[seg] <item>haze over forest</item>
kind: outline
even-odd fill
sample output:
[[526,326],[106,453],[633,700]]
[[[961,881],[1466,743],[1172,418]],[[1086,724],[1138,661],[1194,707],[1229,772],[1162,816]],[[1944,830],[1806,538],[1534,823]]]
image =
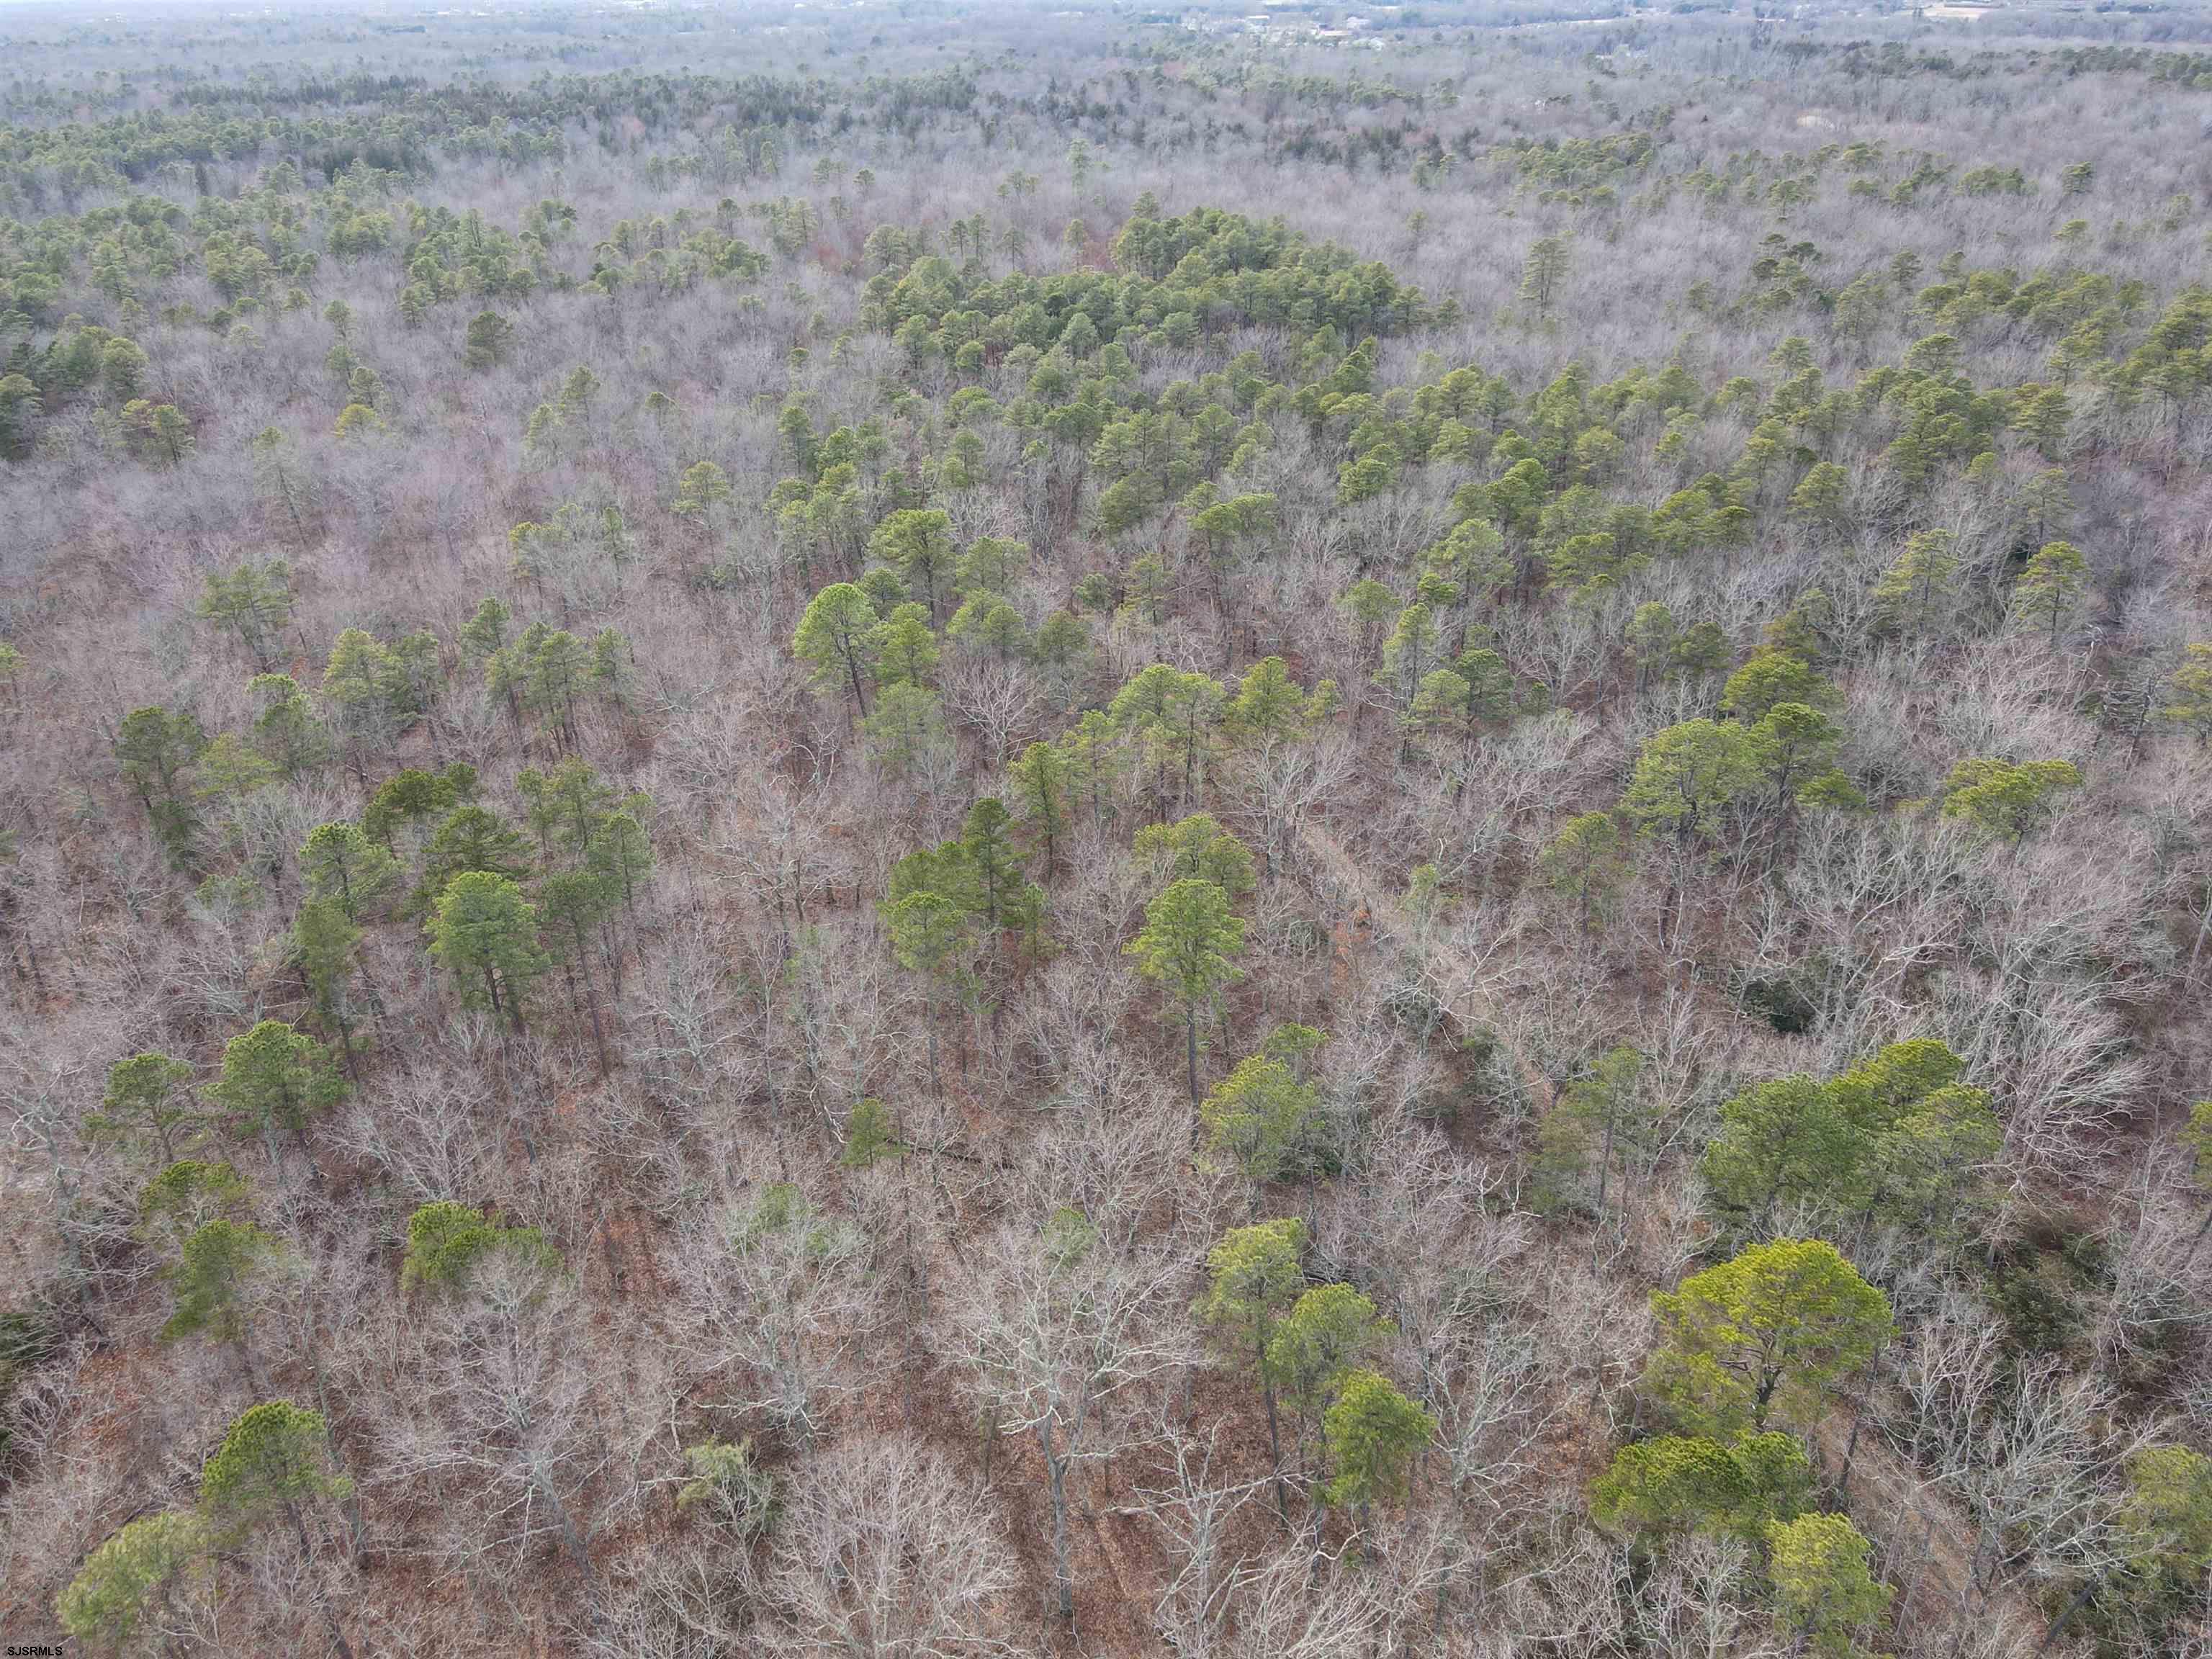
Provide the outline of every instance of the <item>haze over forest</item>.
[[2212,9],[2200,5],[1763,5],[1731,0],[1040,6],[905,4],[9,8],[0,39],[0,1643],[52,1654],[1281,1659],[2209,1659],[2212,1586]]

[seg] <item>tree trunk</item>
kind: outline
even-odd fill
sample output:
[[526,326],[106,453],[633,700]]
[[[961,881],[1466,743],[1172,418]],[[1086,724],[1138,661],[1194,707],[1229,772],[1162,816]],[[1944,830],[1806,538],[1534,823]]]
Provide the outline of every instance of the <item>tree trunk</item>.
[[2205,1219],[2193,1237],[2182,1264],[2185,1270],[2191,1265],[2197,1252],[2209,1233],[2212,1233],[2212,1205],[2208,1205]]
[[1289,1527],[1285,1488],[1281,1472],[1279,1416],[1275,1390],[1265,1375],[1266,1343],[1263,1338],[1256,1341],[1259,1362],[1262,1369],[1263,1394],[1270,1438],[1271,1472],[1279,1516],[1286,1530]]
[[1881,1352],[1878,1348],[1870,1364],[1854,1408],[1852,1424],[1838,1480],[1838,1495],[1839,1499],[1846,1498],[1868,1398],[1878,1376],[1881,1360]]
[[849,648],[845,653],[850,683],[859,709],[859,718],[865,719],[867,714],[864,694],[858,672],[856,659]]
[[572,917],[571,930],[576,952],[577,965],[583,980],[586,1006],[589,1015],[602,1080],[608,1075],[610,1066],[600,1014],[597,1006],[596,992],[590,977],[587,953],[579,921]]
[[1601,1152],[1600,1186],[1596,1200],[1598,1221],[1602,1224],[1606,1212],[1606,1204],[1615,1131],[1617,1111],[1610,1109],[1607,1113]]
[[2209,895],[2193,947],[2186,977],[2189,982],[2193,985],[2209,934],[2212,936],[2212,895]]
[[348,1074],[357,1088],[360,1082],[358,1061],[351,1039],[349,1021],[342,1012],[334,1012],[332,1017],[340,1031],[343,1057]]
[[1052,1513],[1055,1593],[1058,1615],[1063,1625],[1072,1629],[1075,1621],[1068,1534],[1068,1504],[1066,1487],[1066,1460],[1054,1455],[1049,1418],[1036,1425],[1038,1443],[1048,1465],[1049,1496]]
[[[329,1600],[320,1571],[314,1571],[315,1589],[313,1593],[319,1612],[322,1614],[333,1644],[342,1659],[354,1659],[353,1652]],[[313,1553],[301,1513],[296,1504],[286,1503],[286,1512],[293,1525],[303,1560],[313,1568]]]

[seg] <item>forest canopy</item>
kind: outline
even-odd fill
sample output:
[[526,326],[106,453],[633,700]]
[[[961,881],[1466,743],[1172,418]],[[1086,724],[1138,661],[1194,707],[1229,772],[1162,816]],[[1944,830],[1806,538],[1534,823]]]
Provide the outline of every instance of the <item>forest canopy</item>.
[[40,0],[0,17],[0,1625],[9,1642],[93,1653],[1030,1656],[2153,1659],[2201,1650],[2212,1618],[2212,9],[1683,5],[636,7],[86,12]]

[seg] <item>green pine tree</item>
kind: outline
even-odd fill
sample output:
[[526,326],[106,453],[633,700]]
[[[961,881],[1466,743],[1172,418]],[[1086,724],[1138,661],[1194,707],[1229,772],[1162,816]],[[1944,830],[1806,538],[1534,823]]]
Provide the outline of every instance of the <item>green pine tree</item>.
[[1186,1036],[1188,1081],[1191,1103],[1198,1103],[1197,1030],[1200,1012],[1224,987],[1242,976],[1235,961],[1243,948],[1244,924],[1231,910],[1228,893],[1218,883],[1197,878],[1176,880],[1147,906],[1146,926],[1126,948],[1144,976],[1159,984],[1182,1011]]
[[479,870],[453,876],[439,897],[428,927],[431,956],[456,979],[465,1006],[489,1006],[495,1018],[505,1018],[518,1033],[524,1029],[522,1007],[532,985],[550,963],[537,941],[538,915],[514,882],[505,875]]

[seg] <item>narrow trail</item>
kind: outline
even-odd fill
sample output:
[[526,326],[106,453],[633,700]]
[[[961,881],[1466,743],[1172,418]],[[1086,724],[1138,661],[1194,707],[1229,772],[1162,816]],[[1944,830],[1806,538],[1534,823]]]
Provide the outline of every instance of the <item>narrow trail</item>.
[[[1979,1534],[1953,1497],[1933,1487],[1870,1428],[1861,1435],[1852,1457],[1850,1510],[1876,1547],[1876,1567],[1897,1588],[1890,1629],[1954,1633],[1962,1617],[1983,1622],[1997,1616],[2015,1631],[2040,1631],[2041,1619],[2030,1597],[2014,1583],[1991,1585],[1987,1599],[1964,1596]],[[1452,1018],[1465,1030],[1481,1029],[1500,1045],[1540,1112],[1553,1103],[1554,1086],[1519,1038],[1493,988],[1497,978],[1457,944],[1439,933],[1425,947],[1431,984]],[[1419,933],[1401,900],[1341,844],[1324,824],[1308,819],[1298,827],[1298,842],[1313,860],[1324,893],[1363,908],[1371,923],[1405,942]],[[1842,1469],[1850,1431],[1848,1417],[1839,1413],[1823,1422],[1813,1437],[1822,1462],[1832,1473]],[[2054,1656],[2079,1650],[2070,1642],[2054,1645]]]
[[[1471,955],[1440,933],[1425,946],[1431,985],[1449,1014],[1464,1030],[1481,1030],[1503,1048],[1539,1113],[1549,1109],[1555,1095],[1552,1081],[1529,1054],[1489,988],[1492,978]],[[1318,867],[1325,884],[1364,909],[1370,918],[1401,941],[1411,941],[1419,932],[1401,901],[1358,861],[1323,824],[1309,818],[1298,827],[1299,842]]]
[[[1893,1633],[1944,1632],[1956,1641],[1961,1620],[1984,1626],[1997,1622],[2014,1634],[2010,1653],[2027,1655],[2046,1618],[2018,1577],[1999,1577],[1970,1595],[1966,1593],[1983,1535],[1954,1496],[1924,1478],[1869,1425],[1859,1436],[1850,1465],[1849,1511],[1875,1547],[1875,1571],[1897,1588],[1888,1626]],[[1841,1472],[1850,1440],[1850,1414],[1839,1411],[1826,1418],[1812,1436],[1820,1462],[1833,1474]],[[2052,1644],[2048,1659],[2062,1659],[2084,1650],[2078,1639],[2064,1639]]]

